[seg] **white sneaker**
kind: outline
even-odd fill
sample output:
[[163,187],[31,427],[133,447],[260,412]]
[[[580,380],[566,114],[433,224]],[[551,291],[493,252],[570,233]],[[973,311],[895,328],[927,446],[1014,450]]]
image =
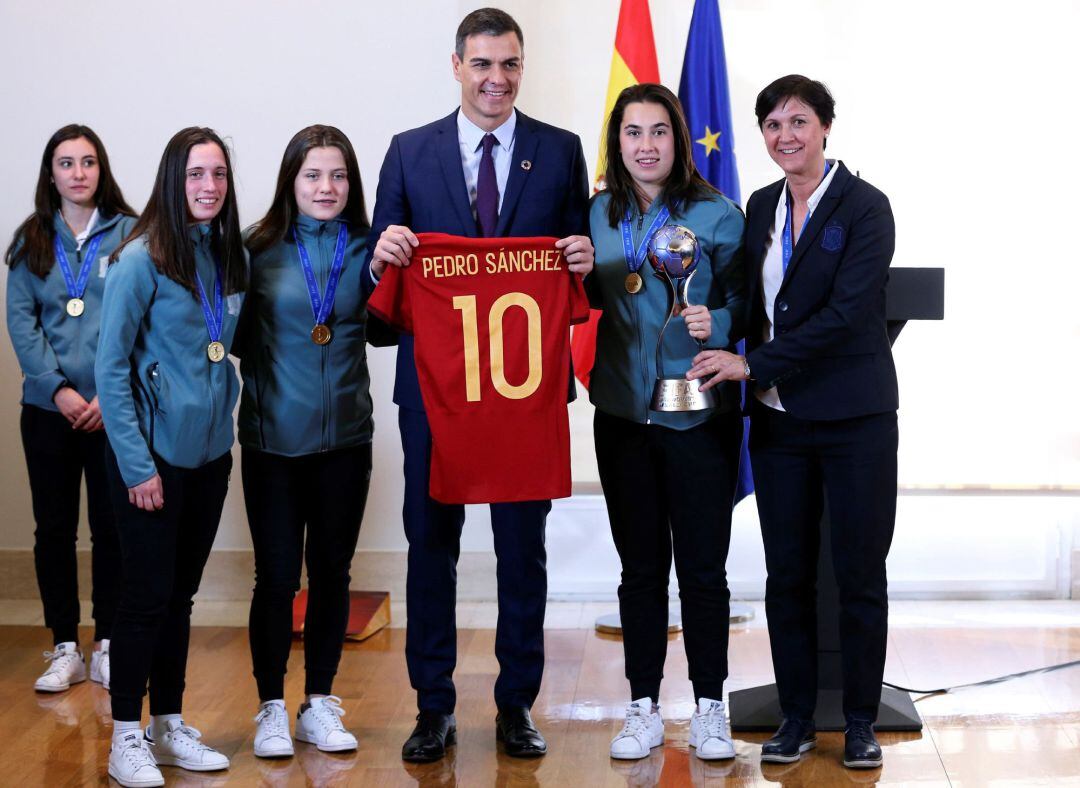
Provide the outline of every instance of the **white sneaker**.
[[345,729],[340,718],[345,714],[340,705],[341,699],[336,696],[331,695],[312,699],[307,709],[298,713],[295,732],[295,739],[315,745],[319,750],[326,752],[337,752],[355,750],[358,745],[355,736]]
[[266,758],[288,757],[295,753],[289,731],[288,718],[284,700],[272,700],[261,704],[258,714],[254,719],[257,724],[257,728],[254,740],[254,753],[257,757]]
[[630,760],[648,757],[652,748],[662,745],[664,741],[664,725],[659,711],[653,711],[652,698],[646,697],[628,704],[623,730],[611,741],[610,754],[612,758]]
[[154,758],[159,765],[177,766],[190,771],[216,771],[228,768],[229,760],[225,755],[204,744],[200,740],[202,733],[180,721],[171,720],[168,724],[169,731],[155,741],[150,736],[151,728],[146,728],[146,736],[154,748]]
[[57,645],[55,650],[43,652],[46,661],[50,663],[48,669],[35,681],[34,690],[41,692],[60,692],[69,689],[71,685],[82,682],[86,680],[86,666],[75,642],[65,642]]
[[91,681],[99,683],[106,689],[110,689],[110,674],[109,639],[103,639],[101,642],[101,649],[92,651],[89,677]]
[[108,774],[118,783],[126,788],[141,788],[145,786],[164,786],[163,776],[157,766],[149,745],[138,728],[125,733],[118,739],[113,740],[110,751],[108,769]]
[[710,760],[734,758],[736,753],[728,725],[725,705],[722,701],[701,697],[697,709],[692,716],[688,744],[696,749],[696,756],[703,760]]

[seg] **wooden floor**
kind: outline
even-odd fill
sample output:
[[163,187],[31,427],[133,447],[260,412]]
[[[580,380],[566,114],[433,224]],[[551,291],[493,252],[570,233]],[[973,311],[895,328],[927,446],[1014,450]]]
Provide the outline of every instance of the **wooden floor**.
[[[1001,786],[1080,785],[1080,667],[919,700],[916,704],[927,724],[922,734],[881,734],[886,764],[879,770],[856,772],[841,768],[842,734],[820,734],[818,749],[793,766],[760,765],[761,735],[736,735],[737,759],[706,764],[687,752],[687,737],[692,701],[681,640],[672,636],[661,703],[666,722],[667,743],[642,762],[616,762],[607,757],[608,742],[620,727],[626,696],[620,641],[585,629],[547,631],[547,670],[534,715],[549,743],[549,756],[532,762],[510,759],[496,751],[491,693],[496,670],[492,629],[464,630],[459,636],[458,694],[458,745],[444,762],[416,767],[400,761],[400,747],[413,725],[415,707],[404,664],[404,630],[388,628],[363,644],[349,644],[335,686],[347,713],[345,723],[360,739],[359,751],[348,755],[325,755],[301,743],[293,760],[263,761],[252,756],[252,738],[256,696],[250,669],[246,630],[238,627],[198,627],[193,631],[185,719],[233,760],[229,771],[205,776],[166,767],[167,785],[366,786],[702,786],[780,784],[788,786],[859,785],[926,785]],[[41,627],[7,626],[0,630],[0,784],[7,786],[68,786],[105,784],[110,725],[108,693],[88,682],[56,696],[31,692],[47,637]],[[894,629],[891,636],[886,678],[910,686],[960,683],[1080,658],[1080,628]],[[765,630],[748,628],[731,631],[729,690],[767,682],[772,678]],[[286,693],[292,710],[302,694],[302,650],[294,645]]]

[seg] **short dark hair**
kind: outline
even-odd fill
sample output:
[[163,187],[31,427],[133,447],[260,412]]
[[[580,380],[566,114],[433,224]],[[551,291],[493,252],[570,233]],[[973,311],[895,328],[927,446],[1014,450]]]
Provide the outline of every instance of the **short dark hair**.
[[608,208],[608,220],[611,227],[615,228],[638,198],[634,181],[622,159],[620,141],[621,127],[627,106],[634,103],[652,103],[663,107],[669,115],[674,146],[674,159],[672,169],[662,189],[659,199],[675,216],[684,212],[692,201],[703,199],[718,192],[697,171],[693,158],[691,137],[679,99],[665,86],[653,83],[642,83],[624,88],[617,98],[607,122],[605,133],[606,158],[605,187],[610,196]]
[[755,113],[760,130],[766,118],[784,100],[794,98],[811,107],[823,126],[831,126],[835,116],[835,102],[829,90],[823,83],[798,74],[794,74],[779,78],[764,88],[757,96],[755,107]]
[[523,36],[520,26],[509,14],[499,9],[489,7],[478,9],[468,14],[461,22],[456,32],[455,49],[458,59],[464,59],[465,42],[470,36],[479,35],[500,36],[511,32],[515,34],[522,49],[524,48]]

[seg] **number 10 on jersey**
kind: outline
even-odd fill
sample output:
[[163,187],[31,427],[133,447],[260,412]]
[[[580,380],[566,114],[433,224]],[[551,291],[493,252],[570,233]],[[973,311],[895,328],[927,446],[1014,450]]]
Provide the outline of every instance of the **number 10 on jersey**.
[[[516,400],[527,398],[537,390],[542,380],[542,335],[541,314],[538,303],[529,295],[519,292],[510,292],[499,297],[492,305],[488,314],[488,325],[491,379],[496,392],[505,398]],[[461,311],[464,352],[467,402],[481,401],[480,364],[476,299],[475,294],[453,297],[453,309]],[[512,384],[505,378],[503,323],[505,312],[513,306],[523,310],[527,319],[527,342],[528,374],[524,382],[517,385]]]

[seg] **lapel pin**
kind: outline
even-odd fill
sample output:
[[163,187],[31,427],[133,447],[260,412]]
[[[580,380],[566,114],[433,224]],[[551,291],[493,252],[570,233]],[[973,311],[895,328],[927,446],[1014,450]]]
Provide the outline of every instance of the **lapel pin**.
[[523,170],[527,171],[531,170],[532,164],[531,160],[522,160],[520,165]]

